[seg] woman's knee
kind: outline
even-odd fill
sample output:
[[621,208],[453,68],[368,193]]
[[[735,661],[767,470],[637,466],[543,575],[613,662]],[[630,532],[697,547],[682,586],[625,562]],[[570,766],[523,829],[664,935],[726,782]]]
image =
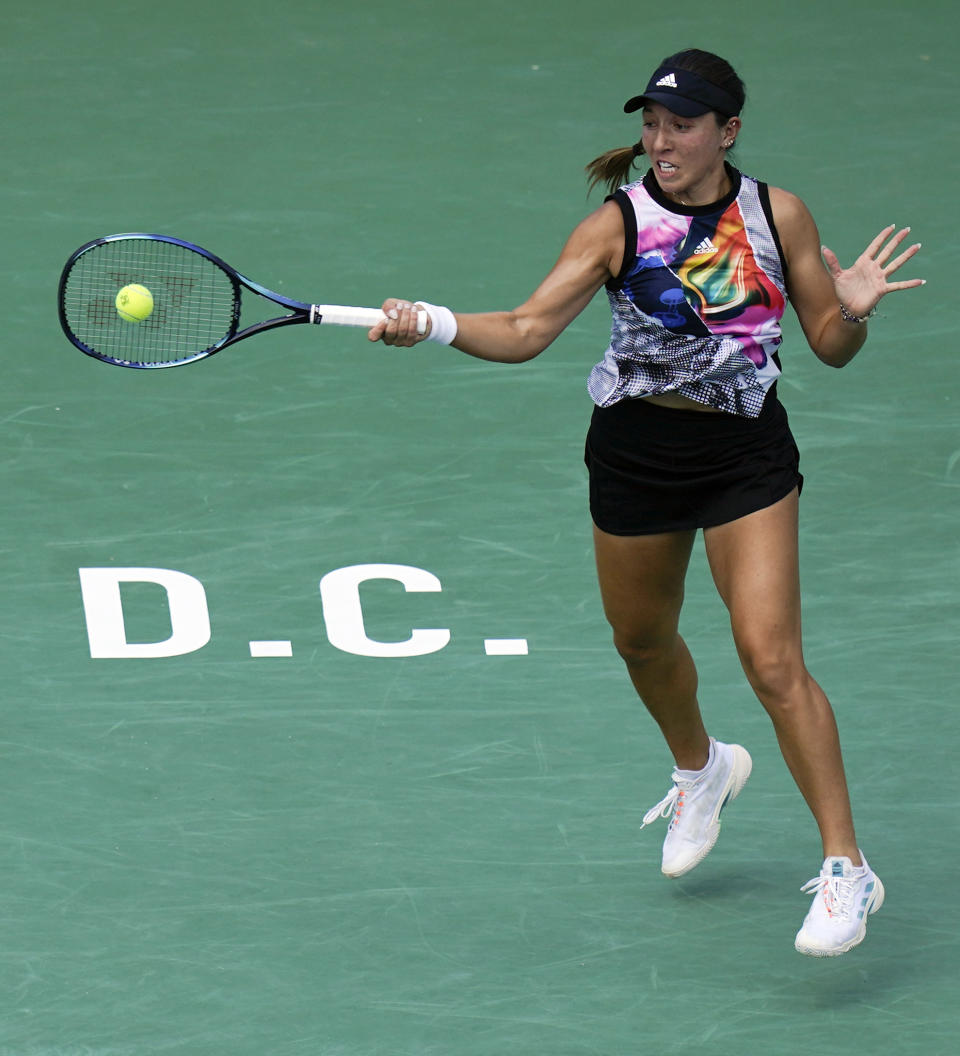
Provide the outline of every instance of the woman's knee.
[[806,669],[800,649],[771,640],[753,644],[738,642],[737,648],[743,669],[748,681],[762,704],[770,711],[788,710],[801,698],[803,689],[810,677]]
[[670,658],[674,653],[680,640],[676,628],[666,629],[633,627],[629,628],[619,628],[614,625],[613,632],[614,646],[620,656],[628,666],[636,668],[645,667]]

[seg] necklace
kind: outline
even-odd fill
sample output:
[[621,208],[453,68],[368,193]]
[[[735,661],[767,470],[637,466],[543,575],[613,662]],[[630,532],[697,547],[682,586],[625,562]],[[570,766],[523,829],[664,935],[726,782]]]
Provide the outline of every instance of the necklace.
[[[689,208],[699,207],[693,203],[686,200],[676,193],[672,193],[668,196],[682,206]],[[714,201],[719,201],[726,196],[730,189],[729,183],[724,191]],[[711,203],[705,203],[703,204],[713,204]]]
[[[693,208],[698,207],[693,203],[686,200],[675,192],[669,192],[668,196],[682,206],[688,208]],[[731,188],[731,184],[725,172],[721,188],[721,192],[715,200],[719,201],[727,195]]]

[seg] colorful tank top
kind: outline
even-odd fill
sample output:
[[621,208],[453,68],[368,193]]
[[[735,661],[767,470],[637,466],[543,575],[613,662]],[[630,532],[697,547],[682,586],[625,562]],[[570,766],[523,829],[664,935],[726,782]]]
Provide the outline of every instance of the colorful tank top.
[[609,406],[625,398],[675,393],[734,415],[758,417],[766,395],[781,373],[777,350],[781,340],[780,322],[787,302],[784,260],[772,217],[767,186],[727,166],[733,187],[723,200],[703,207],[684,207],[665,198],[651,170],[641,180],[621,188],[610,197],[621,206],[626,230],[626,250],[620,274],[606,285],[613,316],[610,346],[589,377],[589,393],[599,407]]

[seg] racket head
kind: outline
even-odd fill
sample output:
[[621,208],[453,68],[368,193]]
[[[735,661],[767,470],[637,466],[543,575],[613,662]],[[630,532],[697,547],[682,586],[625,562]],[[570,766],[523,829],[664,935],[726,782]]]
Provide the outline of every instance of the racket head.
[[[151,369],[178,366],[209,357],[236,338],[241,312],[241,281],[237,273],[221,259],[198,246],[170,236],[141,233],[127,233],[101,237],[83,245],[73,253],[62,270],[58,293],[58,309],[61,326],[69,340],[85,354],[116,366]],[[149,288],[155,304],[151,313],[141,322],[128,322],[119,315],[116,305],[117,292],[131,283]]]

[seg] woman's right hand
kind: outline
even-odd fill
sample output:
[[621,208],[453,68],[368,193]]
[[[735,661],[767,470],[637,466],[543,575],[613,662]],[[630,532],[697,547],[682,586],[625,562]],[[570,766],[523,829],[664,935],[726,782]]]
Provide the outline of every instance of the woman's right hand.
[[401,299],[390,298],[383,302],[382,308],[385,318],[368,331],[368,339],[373,342],[382,341],[387,345],[411,347],[426,339],[430,335],[431,325],[426,312],[419,308],[413,302]]

